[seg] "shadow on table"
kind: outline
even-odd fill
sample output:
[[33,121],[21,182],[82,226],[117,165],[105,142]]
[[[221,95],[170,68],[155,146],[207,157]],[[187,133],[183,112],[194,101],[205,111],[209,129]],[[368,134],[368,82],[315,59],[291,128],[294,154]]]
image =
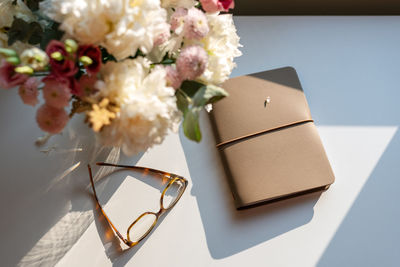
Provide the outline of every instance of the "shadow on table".
[[[124,244],[117,236],[105,218],[95,200],[93,194],[91,194],[93,201],[94,221],[99,235],[105,249],[105,252],[107,256],[113,264],[113,266],[125,266],[128,262],[142,246],[162,222],[169,212],[167,212],[160,217],[159,218],[156,225],[150,234],[138,244],[131,248]],[[104,203],[108,201],[125,179],[137,179],[154,188],[158,189],[160,197],[164,189],[167,181],[162,179],[162,176],[156,175],[151,175],[150,173],[141,171],[136,171],[125,168],[111,168],[106,172],[100,174],[96,183],[96,193],[98,188],[102,188],[103,194],[99,195],[100,203]],[[116,228],[126,239],[126,228]],[[129,202],[125,210],[130,211],[129,206]],[[109,219],[113,222],[113,217]]]
[[313,217],[313,208],[321,193],[316,193],[242,211],[237,211],[234,206],[233,199],[220,160],[207,116],[203,113],[201,117],[202,131],[211,134],[204,134],[202,142],[197,144],[187,139],[180,130],[180,138],[193,184],[191,194],[195,196],[197,201],[206,236],[208,248],[212,257],[216,259],[225,258],[257,245],[308,223]]
[[[42,148],[34,147],[35,138],[43,134],[38,128],[34,119],[35,113],[26,106],[22,105],[15,91],[4,91],[1,97],[0,114],[0,121],[9,127],[4,127],[0,141],[1,150],[0,208],[2,216],[0,223],[2,234],[0,253],[2,260],[2,266],[54,266],[70,249],[86,230],[93,221],[93,213],[91,199],[88,195],[90,183],[86,164],[98,161],[108,161],[133,164],[141,157],[131,158],[124,158],[116,149],[105,149],[95,146],[93,134],[89,128],[82,123],[84,118],[79,116],[72,119],[62,135],[53,136]],[[108,188],[118,188],[118,181],[114,181]],[[109,194],[99,191],[105,199],[110,197],[112,190]],[[13,116],[6,115],[9,110],[13,110]]]
[[400,140],[400,131],[397,131],[390,144],[386,150],[345,218],[319,261],[318,266],[399,266],[398,258],[399,248],[400,226],[399,228],[400,216],[399,196],[400,192],[400,166],[399,162]]

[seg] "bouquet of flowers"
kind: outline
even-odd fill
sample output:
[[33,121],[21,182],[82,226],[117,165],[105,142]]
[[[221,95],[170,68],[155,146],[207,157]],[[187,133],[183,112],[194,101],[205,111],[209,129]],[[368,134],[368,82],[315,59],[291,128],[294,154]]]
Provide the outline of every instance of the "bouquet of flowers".
[[185,135],[192,140],[201,141],[201,134],[198,121],[200,109],[228,95],[219,85],[228,78],[234,66],[234,58],[241,55],[239,41],[231,14],[225,13],[234,6],[233,0],[29,0],[1,0],[0,8],[0,88],[6,89],[19,86],[19,94],[24,104],[35,106],[39,103],[40,91],[44,101],[36,111],[36,118],[39,128],[50,134],[60,133],[74,114],[85,113],[85,121],[98,136],[100,141],[107,146],[120,146],[125,154],[131,155],[160,143],[170,129],[177,129],[181,119]]

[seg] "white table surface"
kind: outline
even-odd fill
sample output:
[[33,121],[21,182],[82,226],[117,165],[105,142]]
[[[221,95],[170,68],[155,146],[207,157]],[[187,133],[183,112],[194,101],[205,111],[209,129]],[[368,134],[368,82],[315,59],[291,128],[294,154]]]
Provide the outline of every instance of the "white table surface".
[[[21,104],[15,89],[0,91],[0,120],[1,124],[0,155],[1,266],[25,265],[30,266],[187,266],[399,266],[400,238],[400,134],[398,130],[400,123],[400,17],[236,17],[235,21],[241,39],[243,55],[237,61],[238,67],[232,72],[234,76],[285,66],[293,66],[297,70],[337,180],[328,191],[240,212],[236,211],[227,185],[206,114],[202,118],[203,141],[199,144],[188,141],[181,132],[169,135],[164,143],[139,156],[128,158],[119,155],[117,150],[96,153],[90,131],[81,125],[82,116],[75,118],[63,135],[52,138],[47,146],[55,145],[56,149],[47,154],[39,151],[32,143],[41,133],[35,124],[33,108]],[[89,185],[86,163],[103,160],[142,165],[178,173],[188,178],[189,185],[182,199],[142,244],[125,252],[119,252],[115,237],[105,234],[103,221],[96,211]],[[136,194],[131,194],[130,190],[150,187],[139,180],[120,177],[99,185],[99,193],[115,221],[123,226],[132,219],[131,210],[151,202],[146,194],[158,192],[147,188]]]

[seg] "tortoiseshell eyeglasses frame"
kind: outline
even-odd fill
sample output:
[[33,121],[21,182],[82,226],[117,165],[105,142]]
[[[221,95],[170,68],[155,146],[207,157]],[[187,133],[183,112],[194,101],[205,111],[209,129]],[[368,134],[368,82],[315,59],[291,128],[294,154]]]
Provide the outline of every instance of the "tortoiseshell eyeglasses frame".
[[[174,174],[150,168],[142,167],[138,166],[120,165],[109,163],[101,162],[97,162],[96,165],[101,166],[105,166],[116,167],[144,172],[145,174],[151,172],[151,173],[160,175],[164,179],[170,180],[162,192],[160,199],[160,208],[158,212],[146,212],[142,214],[128,227],[127,232],[127,236],[125,239],[122,235],[117,229],[106,214],[102,206],[99,201],[95,188],[94,183],[91,166],[88,163],[88,168],[90,180],[92,188],[96,202],[105,218],[118,237],[128,246],[131,247],[135,246],[149,234],[157,223],[159,217],[167,211],[173,208],[179,200],[183,194],[187,186],[188,182],[184,177]],[[155,215],[155,219],[153,223],[149,229],[140,239],[136,241],[131,241],[129,233],[131,229],[140,219],[149,214]],[[165,194],[172,184],[177,181],[182,181],[184,186],[174,201],[166,209],[163,205],[163,201]]]

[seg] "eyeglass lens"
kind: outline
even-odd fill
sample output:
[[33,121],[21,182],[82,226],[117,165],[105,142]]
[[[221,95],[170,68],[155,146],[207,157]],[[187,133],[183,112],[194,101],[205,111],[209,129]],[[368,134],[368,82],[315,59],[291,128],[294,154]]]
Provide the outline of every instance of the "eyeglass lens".
[[162,201],[162,205],[164,209],[168,209],[174,206],[177,201],[182,194],[185,187],[185,185],[184,181],[180,180],[175,180],[165,192]]

